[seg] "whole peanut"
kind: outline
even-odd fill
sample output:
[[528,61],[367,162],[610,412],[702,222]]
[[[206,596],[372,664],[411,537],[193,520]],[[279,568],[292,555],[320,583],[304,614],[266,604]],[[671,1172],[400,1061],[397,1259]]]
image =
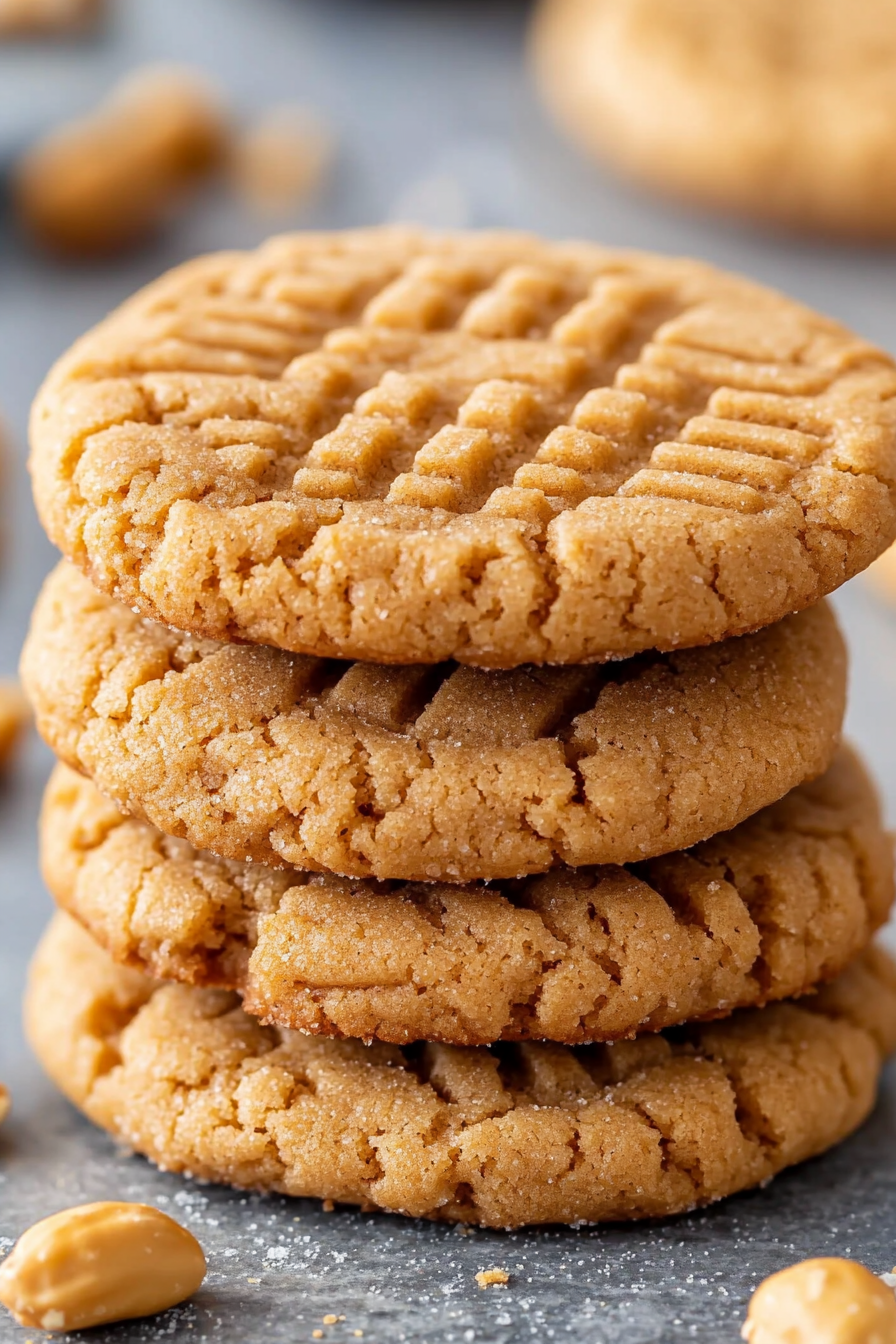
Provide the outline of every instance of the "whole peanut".
[[769,1277],[760,1284],[752,1298],[741,1334],[750,1344],[896,1344],[896,1295],[875,1274],[856,1262],[838,1257],[806,1260]]
[[110,98],[94,114],[59,128],[24,154],[13,175],[13,197],[22,225],[49,249],[72,256],[109,254],[139,240],[167,218],[183,197],[221,163],[226,139],[224,121],[216,98],[203,79],[190,71],[164,67],[139,71],[116,88]]
[[0,0],[0,36],[64,33],[89,26],[98,16],[104,5],[104,0]]
[[207,1271],[203,1251],[191,1233],[165,1214],[148,1205],[117,1202],[101,1202],[68,1209],[40,1221],[24,1233],[0,1268],[0,1300],[23,1326],[51,1331],[67,1331],[154,1314],[178,1304],[197,1290]]

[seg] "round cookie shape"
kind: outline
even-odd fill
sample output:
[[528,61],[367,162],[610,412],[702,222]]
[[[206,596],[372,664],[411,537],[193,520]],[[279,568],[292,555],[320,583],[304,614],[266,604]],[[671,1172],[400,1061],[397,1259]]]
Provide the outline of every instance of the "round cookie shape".
[[436,235],[390,229],[275,239],[254,253],[214,256],[183,266],[141,293],[75,345],[50,373],[32,417],[32,471],[38,510],[50,536],[97,587],[154,619],[204,637],[255,642],[309,654],[400,664],[464,663],[495,668],[544,663],[578,664],[712,642],[756,629],[812,604],[869,564],[896,535],[896,370],[891,359],[831,321],[773,292],[700,263],[505,234]]
[[473,1046],[504,1040],[547,1039],[571,1044],[617,1039],[800,994],[840,973],[886,919],[893,899],[893,847],[883,829],[873,785],[857,759],[845,750],[822,779],[802,786],[732,831],[684,851],[635,866],[557,871],[525,881],[492,885],[387,884],[228,862],[124,816],[86,778],[58,765],[44,795],[40,861],[53,897],[118,961],[164,979],[237,990],[247,1012],[266,1023],[317,1034],[404,1043],[423,1040]]
[[537,78],[549,108],[579,145],[646,185],[710,207],[780,225],[863,238],[892,239],[896,234],[896,10],[893,0],[792,0],[782,5],[778,0],[561,0],[542,0],[531,33],[531,50]]
[[114,963],[79,926],[62,914],[56,916],[34,958],[26,1001],[26,1028],[32,1045],[52,1080],[99,1126],[164,1168],[231,1185],[322,1198],[418,1216],[498,1227],[669,1216],[766,1181],[785,1167],[816,1155],[854,1131],[873,1105],[883,1055],[896,1045],[896,967],[882,952],[869,951],[817,996],[739,1013],[724,1022],[581,1049],[534,1042],[478,1049],[429,1044],[409,1048],[316,1038],[257,1024],[228,992],[162,984]]
[[173,835],[229,858],[373,878],[452,882],[517,877],[560,864],[627,863],[687,846],[729,828],[828,766],[838,742],[845,701],[846,650],[832,614],[823,604],[759,632],[707,648],[648,655],[619,664],[490,672],[452,664],[431,668],[403,668],[315,659],[265,647],[205,642],[150,622],[95,589],[65,561],[52,573],[36,606],[21,669],[41,733],[63,761],[86,774],[127,811]]

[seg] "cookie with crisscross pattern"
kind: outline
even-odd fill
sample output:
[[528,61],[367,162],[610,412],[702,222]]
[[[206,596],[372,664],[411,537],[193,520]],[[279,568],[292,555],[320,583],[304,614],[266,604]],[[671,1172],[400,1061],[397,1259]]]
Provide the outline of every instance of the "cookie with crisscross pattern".
[[21,667],[40,730],[60,757],[95,780],[101,790],[166,833],[228,857],[388,879],[459,881],[521,876],[559,864],[624,863],[687,846],[730,827],[827,767],[838,740],[845,702],[847,656],[830,608],[822,604],[748,636],[701,648],[601,665],[488,671],[452,664],[402,668],[313,658],[266,647],[204,641],[148,621],[96,589],[65,562],[50,577],[36,607]]
[[461,1045],[488,1044],[498,1039],[609,1040],[799,994],[838,974],[886,919],[893,896],[893,848],[882,826],[873,786],[856,758],[845,751],[822,779],[797,789],[734,830],[688,850],[628,868],[566,869],[524,881],[493,884],[379,883],[222,860],[122,815],[88,780],[59,765],[45,794],[41,834],[41,866],[54,897],[119,961],[162,978],[238,990],[248,1011],[269,1023],[319,1034],[403,1042],[425,1039]]
[[32,421],[33,475],[39,511],[51,537],[96,585],[157,620],[205,636],[261,642],[299,652],[394,663],[458,661],[490,667],[600,661],[645,650],[702,644],[761,627],[812,603],[864,567],[896,536],[896,369],[889,358],[834,323],[772,292],[699,263],[504,234],[429,235],[397,229],[276,239],[254,253],[213,256],[182,267],[138,295],[83,339],[56,365],[37,400]]
[[785,1167],[816,1155],[858,1127],[873,1105],[882,1059],[896,1044],[896,968],[882,952],[869,951],[816,997],[742,1012],[725,1021],[609,1045],[577,1048],[531,1043],[480,1048],[428,1044],[409,1048],[317,1038],[260,1025],[226,992],[163,984],[114,963],[74,922],[59,914],[46,934],[32,966],[26,1009],[27,1033],[45,1069],[76,1105],[117,1139],[167,1169],[246,1188],[269,1189],[415,1215],[499,1227],[667,1216],[766,1181]]

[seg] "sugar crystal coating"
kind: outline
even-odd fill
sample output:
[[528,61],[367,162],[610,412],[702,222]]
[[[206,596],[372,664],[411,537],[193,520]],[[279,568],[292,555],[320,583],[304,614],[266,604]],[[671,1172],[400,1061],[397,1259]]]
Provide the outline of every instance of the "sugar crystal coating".
[[318,1034],[404,1042],[424,1039],[471,1046],[506,1039],[544,1038],[572,1043],[620,1038],[799,994],[840,973],[887,917],[893,897],[893,851],[872,786],[856,757],[844,750],[822,779],[802,786],[732,831],[697,847],[629,868],[565,869],[526,881],[458,886],[354,880],[222,860],[123,815],[84,778],[58,765],[45,795],[41,833],[41,864],[52,894],[119,962],[167,979],[239,990],[246,1010],[268,1023]]
[[725,1021],[609,1045],[578,1048],[530,1043],[476,1049],[431,1044],[412,1048],[327,1040],[258,1025],[227,992],[160,984],[114,963],[67,916],[55,917],[32,965],[25,1017],[31,1042],[52,1078],[87,1115],[114,1136],[168,1169],[243,1187],[276,1190],[434,1218],[496,1226],[666,1216],[763,1182],[787,1166],[819,1153],[857,1128],[872,1107],[883,1055],[896,1045],[896,968],[882,952],[869,951],[816,997],[742,1012]]
[[461,881],[519,876],[558,865],[638,861],[697,842],[732,826],[828,766],[839,738],[845,699],[845,648],[829,608],[819,605],[759,632],[712,646],[606,665],[486,671],[454,664],[426,668],[337,663],[261,646],[215,643],[165,629],[99,592],[65,562],[50,577],[36,607],[21,670],[42,733],[62,760],[92,777],[104,793],[165,832],[230,858],[389,879]]
[[169,625],[219,639],[239,638],[308,653],[395,663],[463,662],[490,667],[600,661],[649,649],[703,644],[760,627],[813,603],[870,563],[896,535],[896,371],[890,358],[832,322],[772,292],[699,263],[506,234],[430,235],[397,228],[276,238],[255,252],[205,257],[173,272],[141,293],[75,345],[50,374],[33,410],[32,467],[38,509],[52,539],[103,590]]

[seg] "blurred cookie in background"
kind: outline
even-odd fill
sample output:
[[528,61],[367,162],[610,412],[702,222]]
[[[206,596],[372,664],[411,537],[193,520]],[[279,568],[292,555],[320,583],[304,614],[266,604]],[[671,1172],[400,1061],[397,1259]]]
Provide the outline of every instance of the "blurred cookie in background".
[[543,98],[559,122],[584,149],[644,184],[701,205],[784,226],[868,239],[896,238],[896,0],[657,0],[540,0],[531,31],[531,56]]
[[226,153],[227,125],[222,103],[216,91],[201,74],[185,67],[153,66],[138,71],[119,84],[96,111],[55,130],[25,153],[12,175],[14,205],[24,229],[49,251],[70,256],[99,256],[117,252],[152,233],[221,165]]
[[299,105],[282,105],[271,109],[235,135],[230,156],[229,173],[230,184],[237,197],[255,213],[270,218],[287,216],[303,206],[319,191],[334,154],[334,139],[328,127],[316,113]]
[[22,36],[63,34],[88,28],[100,18],[103,11],[107,8],[105,0],[0,0],[0,39],[12,36]]

